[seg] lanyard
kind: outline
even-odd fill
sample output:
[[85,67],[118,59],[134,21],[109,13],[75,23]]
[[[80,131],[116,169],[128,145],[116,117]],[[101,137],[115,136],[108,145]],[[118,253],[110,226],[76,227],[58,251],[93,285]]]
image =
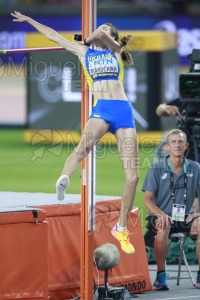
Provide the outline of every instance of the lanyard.
[[[170,181],[171,197],[174,202],[175,200],[175,193],[174,180],[174,176],[172,167],[170,163],[168,161],[168,165],[170,170]],[[184,174],[184,197],[183,195],[184,199],[184,203],[186,202],[187,196],[187,175],[186,164],[185,161],[183,166]]]

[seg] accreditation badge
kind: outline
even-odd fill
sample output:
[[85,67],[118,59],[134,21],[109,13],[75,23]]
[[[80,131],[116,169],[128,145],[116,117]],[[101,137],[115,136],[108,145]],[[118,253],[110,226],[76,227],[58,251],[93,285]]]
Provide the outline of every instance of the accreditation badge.
[[172,220],[174,221],[178,221],[182,222],[185,221],[185,217],[186,205],[177,204],[173,204],[172,213]]

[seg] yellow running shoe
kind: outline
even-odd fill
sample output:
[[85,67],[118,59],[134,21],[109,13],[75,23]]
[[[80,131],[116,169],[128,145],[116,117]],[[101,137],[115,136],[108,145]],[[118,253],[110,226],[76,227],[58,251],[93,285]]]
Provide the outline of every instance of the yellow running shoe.
[[130,242],[129,237],[129,232],[128,230],[124,230],[120,232],[116,230],[116,225],[112,228],[111,233],[111,234],[119,241],[121,245],[121,248],[125,253],[130,254],[134,254],[135,252],[135,250],[133,246]]

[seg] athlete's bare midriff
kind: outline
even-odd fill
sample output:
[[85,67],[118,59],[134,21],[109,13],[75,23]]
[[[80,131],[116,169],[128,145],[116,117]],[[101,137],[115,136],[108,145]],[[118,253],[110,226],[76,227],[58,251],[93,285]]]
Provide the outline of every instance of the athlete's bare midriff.
[[116,99],[123,100],[127,100],[127,98],[124,91],[122,83],[116,80],[101,80],[103,81],[98,81],[94,83],[91,89],[91,93],[92,92],[94,96],[94,100],[102,99],[109,100],[118,100]]

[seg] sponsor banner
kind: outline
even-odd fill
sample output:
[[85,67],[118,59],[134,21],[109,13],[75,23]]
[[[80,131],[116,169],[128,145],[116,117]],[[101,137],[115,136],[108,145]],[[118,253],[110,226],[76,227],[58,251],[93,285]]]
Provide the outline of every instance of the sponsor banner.
[[[181,64],[188,64],[188,56],[192,51],[192,49],[199,48],[200,30],[200,21],[199,17],[191,16],[176,16],[169,18],[154,17],[130,16],[121,17],[115,16],[99,16],[97,19],[97,26],[105,22],[110,22],[112,23],[121,30],[159,30],[163,30],[168,32],[177,33],[177,46]],[[16,43],[23,43],[22,40],[26,35],[26,33],[35,31],[32,26],[26,23],[18,23],[12,22],[12,17],[8,16],[1,17],[1,21],[0,42],[1,48],[7,48],[11,49],[16,48]],[[56,17],[50,16],[46,17],[38,16],[33,16],[37,21],[53,28],[58,31],[81,31],[81,17],[79,16]],[[22,61],[19,58],[23,55],[14,55],[12,59],[16,62]],[[23,36],[19,36],[21,32]],[[6,58],[4,58],[5,62]]]
[[[127,47],[129,51],[161,51],[173,49],[176,49],[177,45],[176,38],[176,33],[172,33],[160,31],[142,31],[119,31],[119,36],[121,38],[127,35],[132,35],[133,39],[129,43]],[[39,47],[54,47],[57,45],[51,41],[46,39],[42,34],[38,33],[29,33],[26,38],[26,48]],[[62,36],[72,41],[75,32],[59,32]]]
[[[44,129],[38,130],[28,129],[25,130],[24,139],[26,143],[32,143],[32,146],[44,144],[51,144],[54,153],[56,154],[61,151],[62,151],[61,146],[65,144],[69,144],[74,146],[79,143],[81,137],[81,133],[77,131],[72,131],[64,130],[66,131],[58,130]],[[141,132],[137,133],[137,140],[139,145],[143,147],[148,146],[153,147],[151,146],[159,145],[163,140],[163,133],[159,131],[157,132],[150,131]],[[116,145],[116,139],[114,135],[110,133],[106,133],[99,141],[98,143],[104,146],[107,145],[107,146]],[[39,155],[42,150],[35,149],[37,153],[34,152],[34,157]],[[55,145],[57,148],[56,150]]]
[[[28,126],[32,129],[43,129],[47,128],[55,130],[80,130],[80,125],[81,107],[80,103],[81,99],[81,66],[78,58],[69,52],[65,51],[48,51],[46,52],[34,52],[29,54],[24,63],[27,67],[27,72],[28,84],[27,88],[28,92]],[[132,52],[133,58],[135,62],[133,67],[125,68],[124,81],[124,85],[126,94],[131,103],[133,103],[135,120],[138,131],[155,130],[159,130],[159,124],[155,117],[155,110],[157,105],[161,102],[165,102],[173,99],[177,97],[177,91],[175,83],[178,79],[177,53],[175,49],[157,52],[136,51]],[[158,90],[155,81],[160,88]],[[154,77],[154,81],[150,80]]]
[[[47,52],[49,51],[40,53],[37,52],[29,54],[25,63],[27,64],[28,86],[28,124],[30,129],[43,129],[48,128],[58,130],[66,129],[69,130],[76,130],[80,129],[81,105],[80,106],[81,96],[81,66],[77,57],[67,51]],[[125,78],[124,83],[127,96],[132,103],[134,103],[134,115],[139,129],[143,130],[148,128],[148,122],[146,118],[147,114],[144,103],[147,96],[146,92],[148,89],[147,85],[146,62],[146,52],[138,53],[133,54],[137,61],[133,67],[125,69]]]
[[129,291],[130,294],[135,293],[139,293],[143,291],[144,290],[145,290],[147,283],[146,285],[146,280],[141,280],[143,281],[137,281],[129,282],[125,284],[124,285],[125,289]]

